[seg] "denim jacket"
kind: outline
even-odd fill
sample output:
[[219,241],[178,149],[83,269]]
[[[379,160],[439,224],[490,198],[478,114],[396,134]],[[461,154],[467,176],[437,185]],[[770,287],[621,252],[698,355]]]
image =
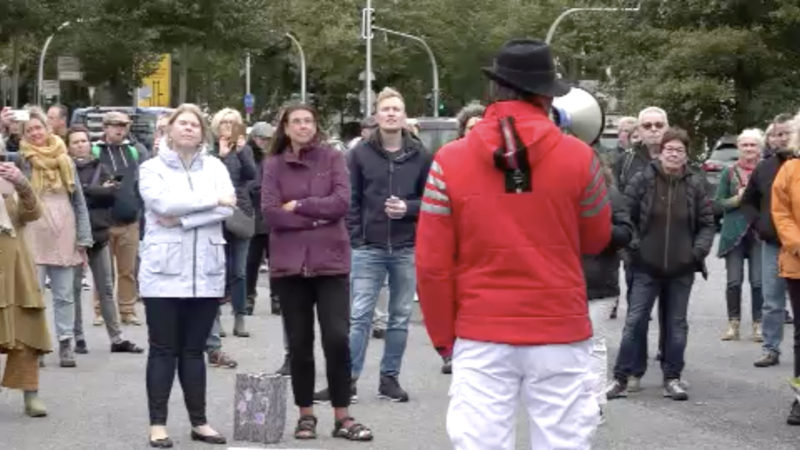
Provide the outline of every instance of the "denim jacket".
[[[76,245],[79,247],[89,248],[93,246],[94,242],[92,235],[92,230],[89,213],[84,195],[75,164],[73,161],[71,168],[75,181],[75,188],[73,192],[68,195],[74,212],[76,223]],[[29,161],[20,155],[10,160],[16,163],[25,176],[30,180],[32,175],[32,167]]]
[[[225,165],[218,158],[198,152],[187,168],[176,153],[162,140],[158,155],[140,165],[139,189],[145,208],[145,234],[140,250],[139,288],[141,297],[149,298],[220,298],[224,296],[225,278],[225,242],[222,232],[222,222],[233,213],[233,208],[218,206],[218,199],[223,196],[234,196],[234,189]],[[159,217],[179,218],[179,226],[167,227],[158,222]]]

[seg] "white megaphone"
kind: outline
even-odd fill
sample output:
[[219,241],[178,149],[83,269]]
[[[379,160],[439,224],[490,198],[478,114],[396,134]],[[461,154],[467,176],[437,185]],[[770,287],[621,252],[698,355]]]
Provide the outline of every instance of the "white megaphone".
[[572,87],[568,93],[562,96],[553,98],[551,117],[554,122],[563,130],[589,145],[594,144],[603,132],[605,121],[603,109],[599,102],[590,92],[578,87]]

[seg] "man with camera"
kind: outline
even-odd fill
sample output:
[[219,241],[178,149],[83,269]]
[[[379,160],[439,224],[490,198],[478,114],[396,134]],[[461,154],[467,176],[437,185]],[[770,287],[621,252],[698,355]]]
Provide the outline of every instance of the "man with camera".
[[[139,221],[142,210],[142,202],[137,191],[139,164],[149,158],[143,146],[137,146],[127,139],[131,122],[130,118],[122,112],[112,111],[105,114],[103,119],[104,133],[102,140],[95,142],[92,147],[92,153],[114,176],[119,185],[112,210],[113,224],[109,231],[110,236],[109,243],[117,271],[117,298],[122,324],[142,325],[135,312],[135,304],[138,299],[138,293],[136,281],[136,265],[140,233]],[[95,312],[99,313],[99,303],[95,307]]]
[[554,97],[565,95],[571,88],[557,77],[549,46],[537,40],[513,40],[503,45],[492,66],[483,69],[490,79],[493,101],[482,119],[467,136],[443,147],[436,155],[424,191],[417,234],[416,259],[419,296],[428,333],[439,354],[452,357],[453,373],[447,422],[450,439],[456,449],[491,448],[513,449],[516,406],[521,399],[528,413],[533,448],[588,449],[599,418],[598,402],[588,386],[592,329],[588,313],[586,286],[581,265],[581,255],[601,253],[611,238],[611,210],[599,159],[588,145],[560,131],[549,116]]

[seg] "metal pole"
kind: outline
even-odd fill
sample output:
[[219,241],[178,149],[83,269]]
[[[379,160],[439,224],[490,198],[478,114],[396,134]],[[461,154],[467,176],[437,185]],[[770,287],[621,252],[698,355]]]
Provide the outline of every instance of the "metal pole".
[[[246,83],[246,95],[250,96],[251,92],[251,55],[249,51],[246,54],[245,66],[246,65],[245,71]],[[246,122],[250,124],[250,113],[248,107],[246,114]]]
[[366,53],[365,82],[365,117],[369,117],[373,114],[372,95],[372,40],[373,36],[372,31],[372,11],[371,0],[366,0],[366,8],[368,12],[365,25]]
[[306,62],[305,58],[304,51],[299,41],[292,34],[287,32],[286,35],[292,42],[297,48],[299,55],[300,60],[301,80],[301,102],[306,104],[307,100],[307,75]]
[[409,34],[377,26],[373,29],[387,33],[411,39],[423,45],[429,57],[432,67],[432,76],[434,117],[439,117],[439,86],[438,67],[435,56],[427,43],[423,38]]
[[37,103],[41,106],[43,103],[43,91],[42,93],[44,76],[43,72],[46,53],[51,42],[57,32],[70,25],[71,21],[66,21],[57,27],[56,31],[47,38],[44,45],[41,50],[37,75],[37,84],[36,95]]
[[573,13],[585,11],[588,12],[638,12],[641,7],[641,2],[634,8],[571,8],[561,13],[552,24],[549,29],[546,36],[545,43],[549,45],[550,44],[558,26],[564,18]]

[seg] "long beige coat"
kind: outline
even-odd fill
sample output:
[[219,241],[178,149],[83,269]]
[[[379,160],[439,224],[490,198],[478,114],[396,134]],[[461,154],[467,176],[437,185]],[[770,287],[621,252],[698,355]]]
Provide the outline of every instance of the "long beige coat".
[[3,196],[8,213],[16,228],[16,238],[4,233],[0,233],[0,352],[5,352],[9,349],[25,345],[39,352],[50,352],[52,347],[45,314],[45,304],[38,283],[34,263],[23,237],[23,228],[25,224],[38,219],[41,214],[41,207],[33,191],[29,188],[20,191],[18,203],[13,196]]

